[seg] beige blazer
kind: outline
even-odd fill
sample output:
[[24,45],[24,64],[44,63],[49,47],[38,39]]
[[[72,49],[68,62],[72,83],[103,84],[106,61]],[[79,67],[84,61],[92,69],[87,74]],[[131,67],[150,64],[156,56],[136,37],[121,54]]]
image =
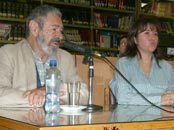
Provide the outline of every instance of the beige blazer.
[[[23,94],[26,90],[30,90],[36,88],[36,70],[35,65],[32,54],[32,51],[27,40],[24,39],[18,43],[13,45],[6,45],[0,48],[0,106],[13,107],[29,107],[28,101],[27,98],[23,98]],[[63,83],[65,83],[69,81],[79,80],[81,81],[77,73],[74,61],[72,55],[66,51],[59,48],[57,52],[58,66],[61,72],[61,76]],[[83,82],[81,88],[81,92],[80,103],[83,104],[87,104],[88,100],[88,92],[87,87]],[[61,91],[66,91],[66,84],[62,84],[61,87]],[[67,98],[66,95],[64,97],[60,97],[62,98],[66,101]]]

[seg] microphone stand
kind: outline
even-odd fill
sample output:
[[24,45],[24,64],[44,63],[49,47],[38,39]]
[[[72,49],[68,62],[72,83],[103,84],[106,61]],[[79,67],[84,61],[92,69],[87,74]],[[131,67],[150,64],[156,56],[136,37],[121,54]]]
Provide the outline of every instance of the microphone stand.
[[92,100],[93,88],[93,82],[94,72],[93,57],[90,55],[86,55],[84,59],[87,58],[85,61],[87,60],[87,61],[89,64],[89,100],[87,101],[89,101],[87,106],[84,110],[83,108],[83,111],[92,112],[98,111],[102,109],[104,107],[92,104]]

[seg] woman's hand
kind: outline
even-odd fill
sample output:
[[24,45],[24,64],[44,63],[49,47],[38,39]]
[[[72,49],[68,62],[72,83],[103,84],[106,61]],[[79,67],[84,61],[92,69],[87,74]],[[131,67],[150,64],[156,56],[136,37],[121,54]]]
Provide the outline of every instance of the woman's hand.
[[173,91],[169,91],[165,93],[161,96],[161,105],[173,106],[174,104],[174,92]]

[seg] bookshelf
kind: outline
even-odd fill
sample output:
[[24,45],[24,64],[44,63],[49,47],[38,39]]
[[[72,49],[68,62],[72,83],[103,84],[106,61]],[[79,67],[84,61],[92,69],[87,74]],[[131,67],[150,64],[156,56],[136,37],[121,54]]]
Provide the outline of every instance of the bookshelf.
[[[174,39],[172,39],[174,34],[174,28],[167,28],[168,25],[174,27],[173,22],[174,18],[173,15],[163,15],[161,16],[159,11],[155,15],[155,11],[150,10],[154,4],[158,0],[0,0],[0,23],[9,24],[12,31],[11,32],[8,37],[4,38],[3,36],[0,36],[0,44],[9,44],[16,43],[16,41],[21,40],[25,35],[25,19],[31,9],[40,4],[49,4],[59,8],[63,15],[63,21],[65,29],[64,33],[66,39],[77,43],[81,45],[87,46],[93,49],[107,54],[107,56],[116,56],[118,51],[117,49],[117,45],[119,37],[127,33],[129,28],[136,18],[141,16],[150,17],[155,17],[163,21],[162,26],[166,27],[163,31],[163,34],[168,40],[167,44],[163,37],[161,44],[160,45],[164,47],[173,47],[174,45],[172,42]],[[2,33],[3,29],[0,28]],[[141,5],[144,4],[144,6]]]
[[[131,1],[127,0],[118,2],[118,1],[115,0],[115,1],[108,0],[108,4],[107,2],[103,2],[103,3],[96,0],[95,0],[92,7],[93,21],[93,39],[94,39],[93,43],[102,50],[108,50],[114,52],[118,52],[117,50],[118,40],[120,36],[125,34],[127,33],[129,28],[134,20],[136,15],[136,1]],[[128,5],[129,3],[129,7]]]
[[5,44],[13,44],[25,37],[25,19],[28,15],[31,9],[35,7],[37,5],[36,3],[34,4],[28,3],[27,0],[1,0],[0,3],[0,46],[4,45]]
[[[23,37],[25,37],[25,19],[29,11],[37,5],[42,4],[49,4],[59,8],[63,14],[63,21],[65,28],[65,37],[69,40],[89,47],[95,50],[107,53],[108,56],[115,56],[117,52],[117,40],[119,35],[127,33],[128,27],[124,25],[129,25],[130,21],[128,23],[124,22],[129,19],[133,19],[135,15],[136,9],[135,4],[136,6],[136,0],[122,0],[116,1],[118,0],[102,0],[104,1],[98,0],[2,0],[0,3],[1,8],[0,13],[0,22],[6,24],[10,24],[11,30],[14,30],[13,35],[10,33],[8,38],[1,38],[0,43],[10,44],[14,43],[19,40]],[[17,30],[11,27],[17,27],[22,30]],[[98,24],[99,22],[105,26],[101,26]],[[17,34],[17,36],[13,36],[18,32],[22,34]],[[100,18],[95,17],[99,14]]]

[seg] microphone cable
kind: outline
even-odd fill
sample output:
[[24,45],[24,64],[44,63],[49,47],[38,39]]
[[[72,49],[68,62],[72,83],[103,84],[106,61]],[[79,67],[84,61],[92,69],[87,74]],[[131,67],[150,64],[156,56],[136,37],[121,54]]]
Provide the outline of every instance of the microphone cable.
[[167,110],[155,104],[150,101],[140,92],[139,93],[139,89],[138,91],[137,89],[124,75],[118,70],[116,66],[112,64],[113,63],[104,56],[101,56],[100,59],[101,59],[107,63],[109,63],[109,64],[112,68],[112,69],[116,70],[117,73],[131,86],[140,96],[153,106],[154,106],[159,109],[170,113],[174,113],[174,111]]

